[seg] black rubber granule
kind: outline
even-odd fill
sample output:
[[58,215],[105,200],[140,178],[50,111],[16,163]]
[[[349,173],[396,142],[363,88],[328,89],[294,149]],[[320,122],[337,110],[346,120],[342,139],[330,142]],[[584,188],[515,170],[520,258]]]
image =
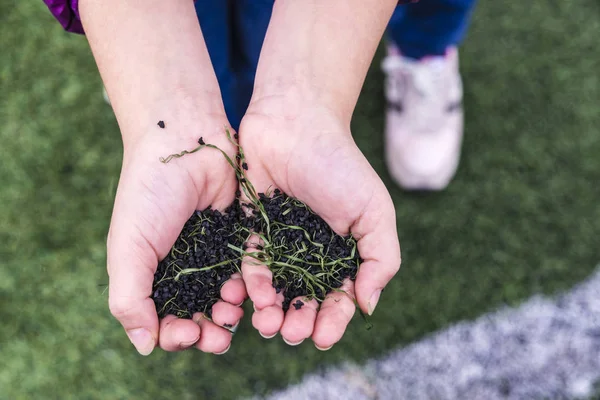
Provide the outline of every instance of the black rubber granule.
[[[209,208],[201,212],[195,212],[186,223],[182,231],[167,257],[159,263],[154,277],[153,292],[152,297],[160,318],[170,314],[183,318],[191,318],[195,312],[201,312],[210,317],[213,305],[220,299],[220,288],[239,267],[239,254],[228,247],[228,243],[238,247],[242,246],[244,238],[238,231],[243,214],[238,200],[223,213]],[[191,268],[200,268],[216,264],[228,260],[225,264],[212,269],[180,275],[178,280],[174,279],[179,271]]]
[[304,305],[304,304],[301,300],[297,300],[296,302],[292,304],[295,309],[296,310],[300,310]]
[[198,140],[198,144],[200,145],[204,145],[206,144],[203,139],[203,137],[200,137]]
[[[267,232],[266,225],[255,205],[241,203],[237,197],[233,204],[223,213],[211,208],[196,212],[190,217],[167,257],[159,263],[154,279],[152,296],[160,318],[172,314],[182,318],[191,318],[195,312],[202,312],[211,317],[212,307],[220,298],[220,288],[240,266],[239,253],[227,244],[246,250],[249,246],[245,241],[247,235],[241,233],[241,227],[263,233]],[[272,282],[277,293],[284,293],[283,309],[287,311],[291,305],[298,310],[305,304],[299,300],[291,304],[292,298],[313,296],[321,302],[329,292],[340,287],[346,277],[354,280],[361,260],[357,250],[351,259],[352,251],[356,244],[352,238],[337,235],[323,220],[304,205],[275,188],[272,198],[261,192],[259,199],[269,219],[271,228],[271,243],[277,243],[278,247],[264,248],[258,243],[255,248],[271,260],[291,264],[314,276],[319,276],[326,291],[313,285],[313,291],[308,287],[305,279],[298,279],[298,274],[283,269],[283,278]],[[320,257],[330,261],[351,258],[341,262],[335,273],[318,263]],[[221,263],[224,264],[208,270],[182,274],[175,280],[178,272],[187,269],[197,269]],[[288,258],[296,253],[298,248],[304,248],[302,260]],[[301,229],[290,229],[285,226],[293,226]],[[273,229],[276,224],[284,229]],[[205,144],[201,137],[198,143]],[[237,191],[236,196],[242,195]]]
[[[292,264],[303,269],[313,275],[323,276],[327,292],[323,293],[322,289],[314,287],[314,292],[310,291],[305,281],[290,273],[286,278],[272,282],[277,293],[284,292],[283,310],[288,311],[293,298],[314,295],[321,302],[330,291],[340,287],[346,278],[355,279],[361,260],[357,249],[352,259],[345,261],[336,273],[324,275],[323,272],[330,272],[327,268],[323,269],[318,263],[316,258],[310,255],[316,253],[331,260],[347,258],[352,255],[353,239],[337,235],[322,218],[313,213],[310,209],[282,193],[279,189],[275,189],[273,197],[267,197],[264,193],[259,194],[259,200],[264,207],[271,224],[271,242],[280,244],[285,243],[288,251],[276,250],[271,256],[275,260]],[[296,246],[305,248],[305,262],[288,260],[288,257],[294,254]],[[311,237],[309,241],[303,231],[298,229],[286,229],[276,230],[272,228],[274,223],[299,227],[308,232]],[[262,232],[266,232],[266,223],[261,219],[257,219],[255,229]]]
[[160,120],[161,121],[158,121],[157,125],[162,129],[166,128],[165,127],[165,125],[164,121]]

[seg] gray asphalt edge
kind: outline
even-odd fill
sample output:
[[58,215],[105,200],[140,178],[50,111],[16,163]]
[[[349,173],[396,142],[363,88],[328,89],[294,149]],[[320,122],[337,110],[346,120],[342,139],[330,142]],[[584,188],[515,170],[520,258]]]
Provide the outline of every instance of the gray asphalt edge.
[[585,399],[594,394],[594,383],[600,381],[600,268],[592,276],[569,291],[553,298],[534,296],[516,308],[504,308],[469,322],[461,322],[411,345],[393,351],[387,356],[359,365],[346,364],[337,366],[320,373],[306,376],[302,382],[264,398],[270,400],[298,400],[343,399],[350,400],[399,399],[422,400],[469,399],[501,400],[542,399]]

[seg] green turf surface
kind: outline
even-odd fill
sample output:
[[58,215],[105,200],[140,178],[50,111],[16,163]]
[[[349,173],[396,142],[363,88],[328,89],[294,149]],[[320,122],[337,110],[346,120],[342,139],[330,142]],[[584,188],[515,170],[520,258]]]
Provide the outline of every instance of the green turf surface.
[[252,329],[248,318],[242,325],[228,354],[218,357],[191,351],[172,355],[157,351],[147,358],[138,356],[107,309],[105,261],[105,239],[120,167],[121,149],[117,125],[109,107],[102,101],[100,80],[84,37],[64,33],[39,1],[0,4],[1,81],[0,104],[0,260],[0,398],[15,399],[231,398],[258,393],[293,382],[314,368],[348,359],[360,361],[416,339],[451,322],[474,317],[501,304],[514,304],[536,292],[553,293],[587,277],[600,259],[597,240],[600,235],[600,112],[600,52],[598,45],[600,6],[596,0],[564,1],[542,0],[535,2],[482,2],[476,11],[471,31],[462,52],[467,122],[463,160],[456,181],[442,194],[407,194],[394,187],[383,164],[382,76],[375,64],[368,77],[353,126],[357,142],[389,186],[397,207],[398,223],[403,249],[403,269],[386,291],[373,320],[375,327],[369,332],[357,317],[343,340],[328,353],[317,352],[308,342],[297,348],[289,348],[278,338],[266,342]]

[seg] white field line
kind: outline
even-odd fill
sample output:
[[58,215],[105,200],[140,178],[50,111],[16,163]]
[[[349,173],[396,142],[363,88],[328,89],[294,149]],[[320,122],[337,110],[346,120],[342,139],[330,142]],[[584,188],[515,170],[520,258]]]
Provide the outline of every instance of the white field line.
[[394,351],[382,358],[370,361],[363,366],[351,365],[338,366],[321,373],[306,376],[301,383],[271,395],[268,400],[319,400],[323,399],[366,400],[437,400],[456,399],[467,400],[576,399],[587,398],[593,394],[594,382],[600,381],[600,270],[570,291],[553,299],[535,296],[517,308],[505,308],[472,321],[459,323],[411,345]]

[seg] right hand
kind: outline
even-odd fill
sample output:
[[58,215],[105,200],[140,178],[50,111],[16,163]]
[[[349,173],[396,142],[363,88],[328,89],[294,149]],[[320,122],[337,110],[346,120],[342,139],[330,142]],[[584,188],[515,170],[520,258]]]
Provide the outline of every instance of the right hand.
[[159,261],[167,255],[185,223],[195,210],[202,210],[210,206],[221,211],[233,201],[237,187],[234,171],[220,152],[208,147],[165,164],[158,159],[185,150],[196,148],[198,139],[201,135],[207,143],[215,144],[234,158],[236,151],[225,135],[226,118],[208,117],[194,123],[185,125],[172,121],[164,121],[167,125],[163,131],[152,123],[144,134],[125,146],[122,169],[114,206],[108,238],[109,307],[112,314],[123,326],[139,354],[148,355],[156,345],[167,351],[176,351],[194,346],[202,351],[218,354],[228,350],[233,335],[221,326],[228,324],[235,326],[242,317],[243,311],[240,306],[247,296],[245,286],[239,274],[233,276],[221,289],[221,300],[213,306],[212,322],[197,313],[190,321],[170,315],[159,321],[151,295],[154,275]]

